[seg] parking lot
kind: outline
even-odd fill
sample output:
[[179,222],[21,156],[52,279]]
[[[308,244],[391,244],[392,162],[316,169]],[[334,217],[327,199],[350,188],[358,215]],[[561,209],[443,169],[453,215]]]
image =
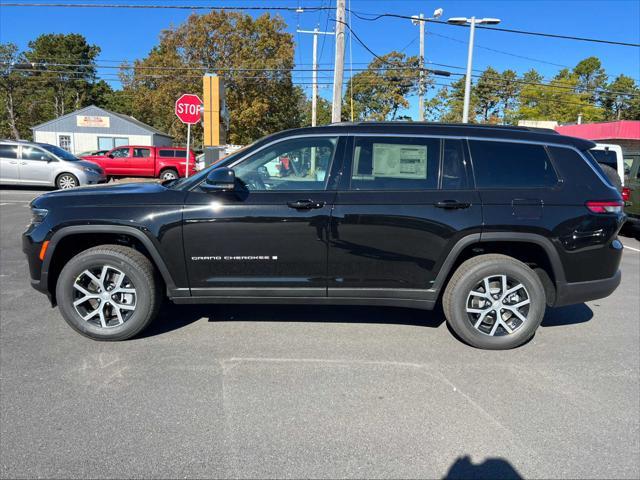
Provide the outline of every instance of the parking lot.
[[550,310],[533,340],[515,351],[478,351],[453,338],[441,313],[389,308],[225,305],[215,306],[165,306],[159,319],[140,338],[120,343],[98,343],[77,335],[43,296],[31,289],[20,237],[29,219],[28,202],[42,191],[0,189],[0,473],[2,477],[217,477],[486,478],[639,478],[640,470],[640,241],[624,236],[623,282],[611,298]]

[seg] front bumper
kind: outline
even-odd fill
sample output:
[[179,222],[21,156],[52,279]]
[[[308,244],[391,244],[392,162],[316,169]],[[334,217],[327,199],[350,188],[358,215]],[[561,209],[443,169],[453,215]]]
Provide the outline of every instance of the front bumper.
[[79,179],[81,185],[92,185],[105,183],[107,182],[107,178],[104,172],[100,174],[89,173],[87,172],[83,172],[83,178]]
[[610,278],[581,282],[564,282],[556,284],[556,298],[553,306],[556,307],[582,303],[587,301],[605,298],[615,291],[621,281],[621,271],[619,270]]

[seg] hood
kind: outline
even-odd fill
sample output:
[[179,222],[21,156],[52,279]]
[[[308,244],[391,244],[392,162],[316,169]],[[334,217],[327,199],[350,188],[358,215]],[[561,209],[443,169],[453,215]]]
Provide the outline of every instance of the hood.
[[157,205],[182,203],[186,192],[179,190],[168,189],[157,182],[141,182],[137,183],[128,183],[109,185],[96,185],[81,187],[65,190],[59,190],[46,193],[33,200],[32,205],[37,208],[47,208],[51,206],[73,207],[84,206],[117,206],[126,207],[147,204]]
[[102,167],[100,167],[97,163],[86,160],[79,160],[81,161],[68,162],[71,164],[80,167],[88,167],[96,169],[102,171]]

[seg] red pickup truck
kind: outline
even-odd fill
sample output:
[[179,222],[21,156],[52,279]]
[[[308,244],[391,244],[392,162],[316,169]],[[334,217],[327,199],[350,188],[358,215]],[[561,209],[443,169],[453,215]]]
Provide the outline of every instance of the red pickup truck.
[[[101,166],[107,177],[156,177],[167,180],[185,176],[186,168],[186,149],[182,147],[163,147],[130,145],[117,147],[107,152],[103,155],[88,155],[81,158],[89,160]],[[189,167],[189,175],[194,174],[196,161],[194,153],[190,150]]]

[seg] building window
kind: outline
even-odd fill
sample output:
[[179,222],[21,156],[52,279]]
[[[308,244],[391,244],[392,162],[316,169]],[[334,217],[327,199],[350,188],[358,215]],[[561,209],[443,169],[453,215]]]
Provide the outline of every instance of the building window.
[[97,137],[98,143],[98,150],[110,150],[116,147],[127,145],[129,144],[129,139],[126,137]]
[[60,135],[59,138],[59,146],[63,149],[69,152],[71,152],[71,136],[67,135]]

